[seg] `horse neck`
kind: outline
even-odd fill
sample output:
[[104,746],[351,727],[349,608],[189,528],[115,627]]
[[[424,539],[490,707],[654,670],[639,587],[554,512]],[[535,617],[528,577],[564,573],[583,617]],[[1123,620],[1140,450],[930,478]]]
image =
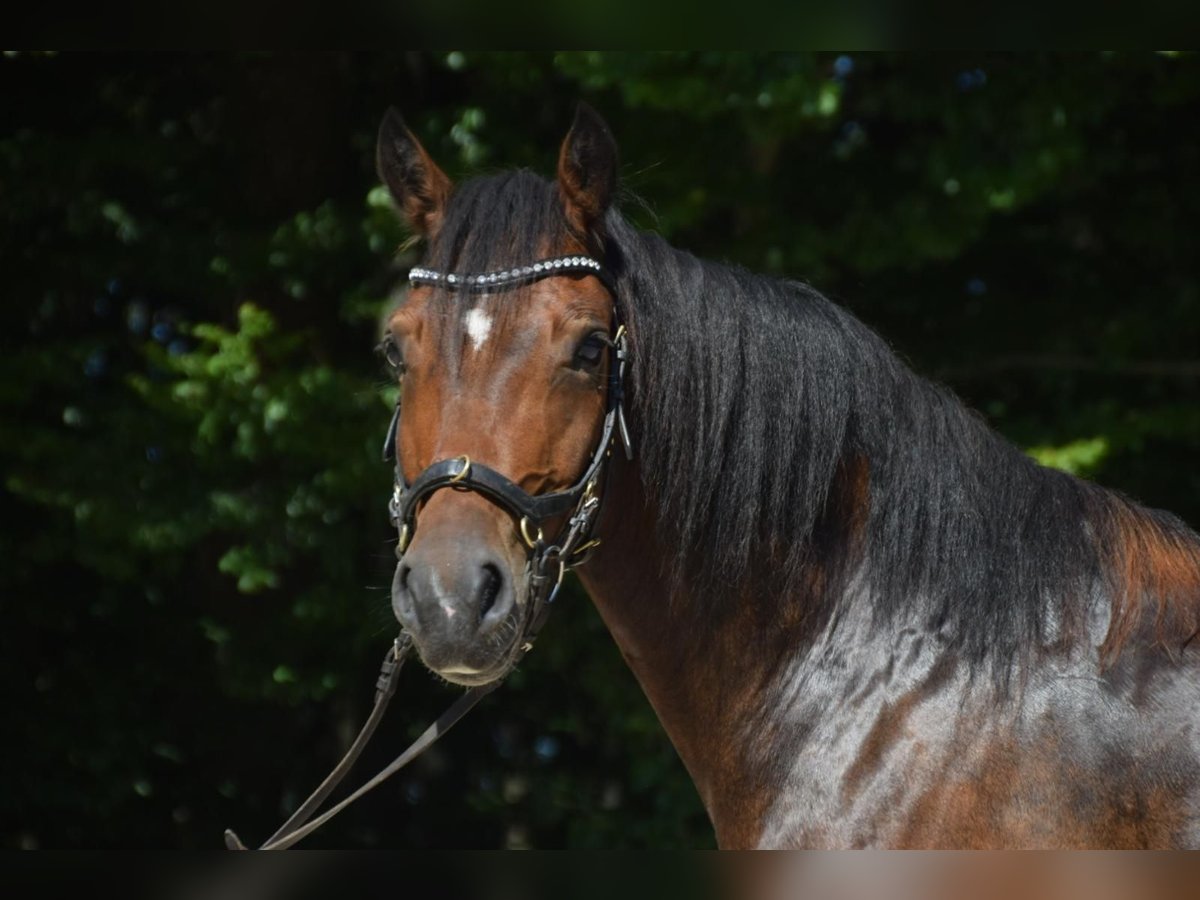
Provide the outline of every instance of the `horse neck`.
[[[863,557],[857,552],[865,536],[867,461],[857,457],[840,466],[830,492],[829,515],[822,519],[807,573],[786,591],[739,592],[737,587],[687,583],[672,591],[668,563],[674,547],[666,546],[655,506],[648,501],[636,464],[614,459],[598,534],[602,543],[579,576],[696,785],[723,848],[755,847],[788,764],[802,745],[816,735],[815,724],[845,703],[859,679],[905,655],[906,678],[941,684],[945,660],[922,622],[898,617],[893,624],[907,638],[898,649],[890,646],[892,631],[875,627],[869,593],[862,588]],[[718,604],[699,602],[716,589],[725,595]]]
[[598,533],[603,542],[591,560],[580,571],[581,580],[697,787],[723,847],[751,846],[755,841],[768,797],[760,771],[751,771],[748,762],[766,712],[759,703],[769,682],[798,650],[794,643],[801,619],[747,598],[730,605],[730,613],[714,620],[699,613],[702,606],[691,601],[703,587],[688,584],[672,593],[664,561],[672,548],[664,547],[655,514],[643,490],[636,465],[615,459]]

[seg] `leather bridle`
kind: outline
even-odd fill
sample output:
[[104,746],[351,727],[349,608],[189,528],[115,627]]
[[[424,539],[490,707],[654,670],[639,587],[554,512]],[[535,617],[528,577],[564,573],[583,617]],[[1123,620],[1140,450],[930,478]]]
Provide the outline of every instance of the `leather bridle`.
[[[553,602],[566,571],[586,560],[587,554],[598,542],[590,538],[600,506],[604,471],[615,439],[619,436],[628,459],[633,454],[623,409],[623,382],[628,359],[626,331],[621,322],[614,281],[598,261],[584,256],[555,257],[511,269],[477,275],[439,272],[423,268],[412,269],[409,278],[414,285],[432,285],[452,291],[486,293],[551,277],[575,274],[595,275],[603,282],[614,298],[605,417],[600,439],[583,474],[567,489],[543,494],[530,494],[497,470],[464,456],[435,461],[407,483],[395,448],[401,410],[398,400],[383,448],[383,459],[395,462],[394,488],[388,511],[398,532],[397,557],[402,557],[415,531],[420,504],[436,491],[445,488],[478,492],[511,513],[527,549],[530,586],[522,645],[528,648],[544,620],[546,607]],[[569,514],[569,518],[557,537],[549,541],[544,537],[543,523]]]
[[[398,534],[396,556],[402,558],[416,529],[421,504],[435,492],[444,488],[477,492],[511,513],[527,550],[528,592],[520,641],[520,653],[528,652],[545,621],[568,570],[584,562],[599,541],[591,537],[601,506],[607,465],[614,441],[619,438],[627,459],[632,459],[632,445],[624,415],[623,388],[628,356],[626,331],[621,319],[614,279],[597,259],[577,255],[546,259],[505,270],[477,274],[447,273],[416,266],[409,273],[410,284],[435,286],[452,292],[490,293],[552,277],[583,274],[598,277],[613,297],[613,307],[605,417],[600,439],[582,475],[569,488],[544,494],[530,494],[502,473],[464,456],[435,461],[407,483],[397,451],[397,434],[401,412],[399,398],[384,442],[383,459],[394,463],[394,487],[387,509]],[[310,823],[310,819],[349,771],[374,732],[395,690],[395,676],[412,647],[412,639],[403,630],[384,659],[371,715],[342,760],[316,790],[259,849],[287,849],[416,758],[480,700],[500,685],[499,681],[469,689],[408,748],[375,777]],[[554,540],[544,538],[543,523],[570,514]],[[225,830],[225,844],[230,849],[247,849],[232,830]]]

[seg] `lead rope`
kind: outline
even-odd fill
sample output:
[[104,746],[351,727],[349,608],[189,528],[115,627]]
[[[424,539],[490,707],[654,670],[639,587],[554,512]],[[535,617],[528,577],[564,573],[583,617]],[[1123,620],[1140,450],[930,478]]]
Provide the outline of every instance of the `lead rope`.
[[[445,733],[485,696],[499,686],[499,682],[470,689],[444,712],[434,723],[388,766],[368,782],[313,821],[308,820],[348,774],[376,729],[396,689],[396,676],[412,646],[411,638],[403,633],[395,641],[382,663],[373,710],[342,760],[309,797],[258,850],[286,849],[299,841],[335,816],[346,807],[403,768]],[[249,850],[232,829],[226,829],[224,839],[227,850]]]

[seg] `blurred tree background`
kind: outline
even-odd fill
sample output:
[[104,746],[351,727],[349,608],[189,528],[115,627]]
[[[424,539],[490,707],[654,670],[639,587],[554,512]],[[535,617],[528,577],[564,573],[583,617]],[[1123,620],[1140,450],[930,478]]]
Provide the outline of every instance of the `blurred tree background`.
[[[1,655],[4,685],[0,837],[10,847],[217,847],[226,824],[249,840],[264,837],[325,773],[367,713],[377,663],[396,629],[388,603],[392,539],[384,508],[392,473],[377,457],[393,398],[372,350],[405,268],[416,260],[373,172],[374,134],[386,106],[396,104],[451,176],[517,164],[550,173],[577,99],[586,98],[608,118],[622,148],[628,215],[695,253],[809,281],[874,326],[919,371],[950,384],[997,428],[1039,458],[1200,522],[1200,298],[1196,273],[1200,227],[1200,58],[1175,54],[999,55],[411,52],[388,55],[7,55],[0,59],[0,225],[4,302],[0,303]],[[693,847],[713,844],[707,821],[684,771],[585,596],[575,589],[511,681],[418,763],[309,841],[312,846],[471,847]],[[361,772],[374,771],[457,695],[412,664]]]

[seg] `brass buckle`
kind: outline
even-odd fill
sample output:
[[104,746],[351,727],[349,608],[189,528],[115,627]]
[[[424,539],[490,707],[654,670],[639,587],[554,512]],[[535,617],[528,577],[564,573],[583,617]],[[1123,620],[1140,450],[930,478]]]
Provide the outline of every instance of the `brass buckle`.
[[586,542],[574,550],[571,555],[572,559],[576,559],[601,544],[601,540],[597,538]]

